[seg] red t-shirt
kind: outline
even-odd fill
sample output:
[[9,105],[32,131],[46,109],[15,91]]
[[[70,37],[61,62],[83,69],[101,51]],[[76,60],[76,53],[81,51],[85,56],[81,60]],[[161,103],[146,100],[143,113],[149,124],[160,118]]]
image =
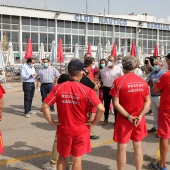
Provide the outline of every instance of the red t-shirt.
[[4,93],[5,95],[5,91],[1,85],[0,86],[0,98],[4,97],[3,96]]
[[88,77],[92,80],[94,81],[95,79],[93,74],[91,70],[91,69],[86,68],[88,71],[89,72]]
[[131,115],[136,116],[138,116],[141,111],[142,111],[146,97],[149,93],[148,85],[147,85],[146,81],[141,78],[133,73],[128,73],[118,78],[114,81],[114,88],[111,89],[110,94],[111,95],[117,98],[119,98],[119,102],[122,107]]
[[61,124],[57,128],[58,132],[61,133],[59,132],[66,134],[75,136],[83,133],[89,131],[89,126],[85,125],[85,124],[88,120],[87,115],[89,108],[90,107],[94,107],[100,104],[101,102],[94,91],[88,87],[78,82],[77,82],[68,81],[61,84],[55,86],[49,94],[45,99],[44,102],[51,106],[52,105],[56,102],[57,103],[58,119]]
[[170,71],[162,75],[156,84],[156,86],[161,92],[160,102],[159,109],[162,110],[170,110],[170,101],[169,103],[170,99]]

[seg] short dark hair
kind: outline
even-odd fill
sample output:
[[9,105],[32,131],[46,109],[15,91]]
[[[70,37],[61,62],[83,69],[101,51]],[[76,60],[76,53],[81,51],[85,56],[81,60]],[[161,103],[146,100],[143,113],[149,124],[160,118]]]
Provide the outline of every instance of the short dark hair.
[[50,59],[49,58],[45,58],[43,59],[42,60],[42,61],[47,60],[49,63]]
[[33,59],[34,60],[36,59],[32,58],[28,58],[27,61],[27,63],[31,63]]
[[91,57],[91,54],[87,52],[86,54],[85,52],[84,59],[86,58],[86,55],[90,55]]
[[84,67],[87,67],[92,64],[95,60],[93,57],[87,57],[84,61]]

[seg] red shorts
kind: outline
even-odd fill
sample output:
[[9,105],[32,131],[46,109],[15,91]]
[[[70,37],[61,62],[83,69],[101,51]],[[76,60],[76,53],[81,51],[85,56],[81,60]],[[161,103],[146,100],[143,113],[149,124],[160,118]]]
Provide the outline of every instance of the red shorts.
[[140,141],[145,137],[147,136],[147,133],[146,122],[145,118],[142,118],[138,126],[136,127],[128,120],[124,117],[118,113],[115,125],[114,132],[113,140],[116,142],[121,143],[127,143],[131,140],[130,139],[135,142],[139,142]]
[[170,110],[162,111],[159,110],[158,119],[158,130],[157,135],[161,138],[165,139],[169,139],[170,135]]
[[59,133],[57,131],[57,149],[60,155],[65,158],[71,155],[75,157],[78,157],[83,155],[84,154],[91,152],[90,136],[89,132],[87,132],[81,135],[75,136],[63,135],[65,134]]

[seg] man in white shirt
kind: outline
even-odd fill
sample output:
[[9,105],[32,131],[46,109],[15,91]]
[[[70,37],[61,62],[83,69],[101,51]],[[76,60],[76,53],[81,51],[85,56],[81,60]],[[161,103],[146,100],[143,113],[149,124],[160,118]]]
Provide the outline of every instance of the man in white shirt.
[[118,66],[115,65],[116,61],[116,58],[112,57],[114,56],[109,56],[108,61],[108,63],[106,67],[104,68],[103,69],[101,74],[101,78],[103,83],[103,97],[104,101],[105,113],[104,112],[105,117],[104,122],[103,121],[102,125],[106,125],[108,123],[109,111],[109,107],[111,100],[112,96],[110,95],[109,94],[110,90],[112,87],[115,79],[123,75],[123,73],[122,69]]

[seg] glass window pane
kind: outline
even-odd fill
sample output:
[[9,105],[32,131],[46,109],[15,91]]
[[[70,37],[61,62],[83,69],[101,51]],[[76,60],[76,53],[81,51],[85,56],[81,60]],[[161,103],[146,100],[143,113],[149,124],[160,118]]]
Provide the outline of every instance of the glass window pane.
[[39,26],[38,25],[38,18],[31,18],[31,25]]
[[55,20],[54,20],[50,19],[52,20],[48,19],[48,27],[55,27]]
[[93,37],[92,36],[88,36],[88,44],[89,42],[92,46],[93,44]]
[[22,30],[25,31],[30,31],[30,26],[22,26]]
[[88,30],[93,30],[93,24],[89,23],[88,26]]
[[125,27],[121,26],[120,27],[120,32],[124,32],[125,34]]
[[65,35],[65,44],[71,44],[71,35]]
[[19,17],[17,16],[11,16],[12,25],[13,24],[19,24]]
[[22,41],[23,43],[27,43],[28,42],[28,38],[30,38],[30,33],[26,32],[22,32]]
[[30,18],[28,17],[22,17],[22,25],[30,25]]
[[48,27],[48,32],[54,33],[55,31],[55,27]]
[[39,27],[40,31],[41,32],[47,32],[47,27],[43,26],[41,26]]
[[72,28],[78,29],[78,22],[72,22]]
[[107,25],[107,31],[113,31],[113,26],[109,25]]
[[119,26],[115,26],[115,32],[119,32]]
[[12,43],[13,47],[13,51],[19,51],[19,44],[17,43]]
[[154,30],[152,31],[153,35],[157,35],[157,30]]
[[48,34],[48,44],[52,44],[52,41],[55,40],[55,34]]
[[47,19],[39,19],[39,26],[47,26]]
[[70,28],[66,28],[65,31],[65,33],[71,33],[71,29]]
[[97,46],[99,43],[99,37],[94,37],[94,46]]
[[78,29],[72,29],[72,33],[74,34],[78,34]]
[[94,24],[94,30],[99,30],[100,32],[101,26],[100,28],[100,24]]
[[57,27],[65,28],[64,27],[64,21],[58,20],[57,21]]
[[38,31],[38,26],[31,26],[31,31]]
[[62,33],[64,33],[64,28],[59,28],[61,27],[57,28],[57,32]]
[[10,29],[10,25],[6,24],[2,24],[2,28],[5,29]]
[[40,33],[40,44],[42,41],[45,45],[47,42],[47,34],[43,33]]
[[136,28],[132,27],[132,33],[136,33]]
[[69,21],[65,21],[65,28],[71,28],[71,22]]
[[79,22],[79,29],[85,29],[85,23]]
[[76,35],[72,35],[72,44],[75,45],[77,43],[79,43],[80,46],[80,42],[78,42],[78,36]]
[[79,45],[85,45],[85,36],[79,36]]
[[11,32],[9,31],[3,31],[3,37],[7,38],[6,39],[6,42],[10,42],[11,40]]
[[31,39],[32,43],[38,43],[38,33],[31,33]]
[[12,30],[19,30],[19,25],[12,25]]
[[19,42],[19,33],[17,32],[12,32],[12,42]]
[[[32,44],[32,49],[34,52],[38,52],[38,44]],[[44,47],[44,49],[45,49],[45,48]]]
[[126,33],[131,33],[131,27],[126,27]]
[[2,15],[2,23],[6,23],[10,24],[10,16],[8,15]]
[[65,44],[64,37],[64,35],[62,34],[58,34],[57,41],[58,44],[60,37],[62,39],[62,43]]
[[79,34],[85,34],[85,30],[83,29],[79,29]]

